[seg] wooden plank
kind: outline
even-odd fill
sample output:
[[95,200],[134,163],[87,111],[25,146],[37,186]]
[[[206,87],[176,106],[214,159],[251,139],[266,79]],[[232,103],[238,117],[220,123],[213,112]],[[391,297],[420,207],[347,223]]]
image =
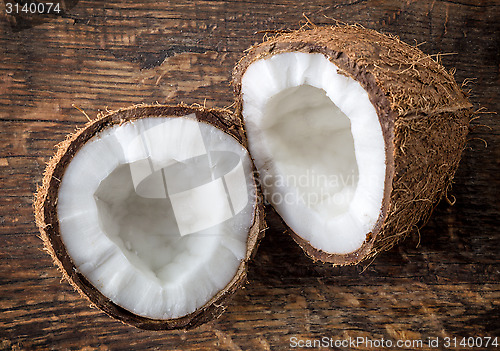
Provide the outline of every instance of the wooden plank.
[[379,256],[373,263],[352,267],[332,267],[311,262],[284,232],[275,214],[270,216],[268,233],[251,265],[246,289],[240,290],[220,320],[190,331],[150,332],[127,327],[92,308],[66,282],[60,283],[61,276],[43,251],[31,210],[32,195],[56,144],[88,119],[71,104],[75,104],[94,118],[98,112],[144,102],[196,103],[222,107],[232,104],[231,69],[247,47],[262,40],[262,31],[298,28],[307,18],[319,25],[332,24],[334,19],[363,25],[397,35],[407,43],[416,43],[428,54],[444,53],[441,60],[448,68],[455,67],[457,81],[476,78],[470,86],[472,103],[489,111],[499,111],[500,75],[500,43],[498,39],[500,8],[497,1],[452,0],[418,1],[375,0],[311,1],[300,3],[284,0],[265,5],[258,1],[194,1],[186,2],[119,1],[115,2],[66,1],[66,14],[24,30],[14,31],[2,6],[0,20],[0,235],[4,250],[0,251],[0,349],[152,349],[185,350],[189,349],[272,350],[289,349],[291,336],[304,339],[363,337],[374,339],[426,339],[433,337],[499,336],[500,273],[498,255],[498,178],[500,151],[497,115],[485,114],[474,123],[452,193],[457,201],[455,206],[440,204],[426,227],[397,247]]

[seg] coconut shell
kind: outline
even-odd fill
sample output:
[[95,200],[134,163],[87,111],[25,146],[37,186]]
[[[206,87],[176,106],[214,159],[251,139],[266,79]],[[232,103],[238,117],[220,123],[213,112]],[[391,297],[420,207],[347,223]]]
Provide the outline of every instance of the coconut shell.
[[366,239],[359,249],[347,254],[332,254],[317,249],[290,229],[290,234],[312,259],[339,265],[354,264],[374,256],[379,252],[391,248],[424,223],[451,183],[465,145],[468,128],[472,113],[472,105],[455,81],[452,73],[446,70],[439,62],[415,47],[402,42],[397,37],[386,35],[360,26],[340,25],[332,27],[315,27],[279,35],[249,49],[233,70],[233,85],[236,98],[236,114],[242,116],[242,99],[241,82],[246,70],[253,62],[286,52],[320,53],[336,65],[341,73],[356,80],[366,90],[379,118],[385,143],[386,171],[383,202],[379,217],[372,232],[367,233]]
[[167,320],[158,320],[136,315],[114,303],[98,291],[75,266],[62,241],[59,229],[59,221],[57,215],[57,208],[59,185],[67,167],[78,150],[93,137],[105,128],[142,118],[157,117],[179,117],[194,113],[198,120],[212,125],[224,131],[233,137],[245,147],[246,142],[241,124],[230,111],[219,109],[210,109],[181,105],[174,106],[160,105],[139,105],[105,114],[89,122],[57,146],[57,151],[46,167],[41,186],[37,190],[34,206],[35,219],[45,246],[45,250],[49,253],[66,280],[84,297],[107,314],[126,323],[139,328],[153,330],[191,328],[219,317],[224,311],[231,295],[246,283],[247,266],[262,237],[265,226],[263,209],[260,201],[256,198],[256,209],[254,213],[253,223],[249,231],[246,255],[239,266],[236,274],[228,285],[202,307],[190,314],[179,318]]

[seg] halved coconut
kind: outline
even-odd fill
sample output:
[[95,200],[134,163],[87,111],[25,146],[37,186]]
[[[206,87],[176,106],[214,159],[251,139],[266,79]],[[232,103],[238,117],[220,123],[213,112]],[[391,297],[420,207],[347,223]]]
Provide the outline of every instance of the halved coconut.
[[416,228],[419,222],[427,217],[452,180],[465,144],[471,112],[471,105],[451,74],[429,56],[397,39],[357,26],[335,26],[302,30],[277,36],[249,49],[233,71],[233,83],[237,101],[237,113],[243,116],[251,154],[259,173],[264,195],[291,230],[291,235],[313,259],[338,264],[353,264],[391,247]]
[[146,329],[167,329],[192,327],[219,316],[225,308],[226,299],[245,282],[247,265],[263,230],[263,214],[259,203],[252,162],[245,147],[240,123],[227,111],[178,106],[158,106],[133,107],[108,114],[89,123],[62,143],[46,168],[42,187],[38,189],[35,206],[36,221],[47,249],[68,280],[78,291],[106,313],[127,323]]

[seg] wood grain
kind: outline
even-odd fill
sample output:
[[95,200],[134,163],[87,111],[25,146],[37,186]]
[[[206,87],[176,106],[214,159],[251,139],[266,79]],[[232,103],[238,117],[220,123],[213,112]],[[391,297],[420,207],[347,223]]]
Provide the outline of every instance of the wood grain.
[[131,1],[66,1],[65,14],[44,19],[16,18],[17,27],[0,4],[0,236],[3,249],[0,253],[0,349],[47,349],[274,350],[290,350],[290,337],[313,339],[325,336],[337,339],[356,337],[426,340],[430,337],[500,336],[500,287],[498,198],[500,146],[498,115],[490,113],[475,119],[451,195],[458,201],[451,207],[444,201],[437,208],[429,223],[418,233],[368,265],[338,268],[312,263],[284,232],[278,220],[271,214],[268,232],[250,269],[248,286],[239,292],[220,320],[187,332],[149,332],[122,325],[87,304],[64,282],[42,247],[33,220],[31,201],[46,163],[63,137],[87,120],[72,104],[84,109],[91,118],[107,108],[115,109],[143,102],[186,102],[218,107],[229,106],[233,100],[229,83],[232,68],[247,47],[262,40],[262,31],[298,28],[308,18],[317,25],[334,23],[334,19],[362,25],[393,34],[431,54],[443,53],[443,65],[456,68],[456,81],[474,78],[468,86],[474,106],[490,112],[500,111],[500,7],[497,1],[448,0],[347,0],[337,1],[315,0],[300,3],[289,0],[278,0],[269,5],[256,1],[209,1],[157,2]]

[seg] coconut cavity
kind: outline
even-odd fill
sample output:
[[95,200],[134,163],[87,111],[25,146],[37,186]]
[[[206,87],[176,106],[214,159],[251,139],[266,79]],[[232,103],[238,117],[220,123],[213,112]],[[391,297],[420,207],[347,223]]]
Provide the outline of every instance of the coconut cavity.
[[108,299],[136,315],[154,319],[173,319],[191,314],[205,305],[230,285],[247,255],[247,242],[250,229],[253,225],[256,203],[255,184],[252,174],[252,164],[246,149],[234,138],[213,126],[196,120],[194,114],[181,117],[166,117],[144,118],[110,127],[103,130],[83,145],[68,165],[59,187],[57,209],[61,238],[75,268]]
[[385,145],[379,118],[366,92],[357,81],[339,72],[338,68],[322,54],[316,53],[288,52],[254,61],[246,70],[241,79],[242,110],[249,142],[249,148],[259,173],[264,194],[290,228],[298,235],[317,249],[331,254],[345,254],[359,249],[380,217],[384,191],[385,171]]

